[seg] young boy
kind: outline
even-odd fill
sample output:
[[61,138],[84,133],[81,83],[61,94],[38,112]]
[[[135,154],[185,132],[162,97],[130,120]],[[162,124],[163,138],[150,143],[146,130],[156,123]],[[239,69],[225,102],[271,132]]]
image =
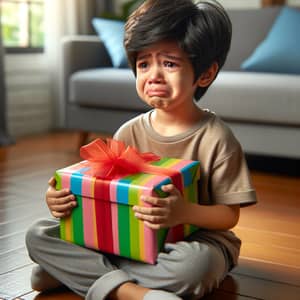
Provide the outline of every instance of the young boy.
[[[235,226],[239,220],[240,206],[250,205],[256,202],[255,193],[251,185],[246,163],[240,146],[228,127],[214,114],[197,106],[193,99],[200,99],[214,79],[224,63],[230,46],[231,36],[231,23],[223,8],[215,2],[202,2],[195,4],[190,0],[148,0],[134,12],[126,24],[125,45],[131,66],[136,76],[136,88],[141,99],[150,105],[153,109],[124,124],[117,132],[114,137],[144,152],[150,151],[161,156],[199,160],[201,165],[201,179],[199,183],[199,204],[184,202],[179,191],[171,183],[161,188],[170,195],[164,198],[146,196],[141,199],[154,207],[133,207],[136,217],[144,221],[148,227],[155,229],[186,223],[198,226],[200,229],[184,240],[173,244],[166,244],[164,251],[160,253],[154,266],[90,250],[71,244],[59,239],[59,223],[56,219],[40,221],[29,229],[26,240],[30,256],[40,265],[33,269],[32,278],[33,289],[43,290],[63,284],[87,299],[174,300],[182,296],[199,298],[219,285],[226,275],[237,263],[241,241],[229,229]],[[66,190],[56,191],[53,177],[49,182],[50,186],[46,194],[47,203],[54,218],[67,216],[76,204],[72,195]]]

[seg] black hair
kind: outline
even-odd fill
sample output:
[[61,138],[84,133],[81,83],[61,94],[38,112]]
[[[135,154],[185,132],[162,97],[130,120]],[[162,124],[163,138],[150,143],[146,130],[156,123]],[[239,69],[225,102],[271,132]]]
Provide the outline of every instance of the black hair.
[[[129,63],[136,75],[136,65],[137,53],[153,44],[163,40],[176,40],[179,46],[188,56],[193,68],[195,80],[215,62],[218,64],[218,71],[221,69],[225,62],[230,47],[232,32],[232,24],[224,8],[217,2],[213,0],[209,1],[199,1],[195,3],[191,0],[146,0],[128,19],[125,28],[125,34],[124,43]],[[194,96],[197,101],[204,95],[208,87],[198,87]]]

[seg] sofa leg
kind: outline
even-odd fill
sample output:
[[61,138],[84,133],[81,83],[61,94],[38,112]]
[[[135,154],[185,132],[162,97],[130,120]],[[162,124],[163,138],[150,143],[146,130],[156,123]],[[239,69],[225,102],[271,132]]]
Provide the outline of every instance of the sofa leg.
[[79,134],[79,138],[78,145],[79,148],[84,145],[88,142],[89,132],[85,131],[81,131]]

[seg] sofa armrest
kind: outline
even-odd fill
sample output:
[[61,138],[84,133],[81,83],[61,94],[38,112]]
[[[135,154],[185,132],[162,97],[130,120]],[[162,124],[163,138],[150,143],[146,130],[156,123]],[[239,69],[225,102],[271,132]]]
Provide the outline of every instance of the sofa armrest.
[[[111,67],[112,65],[109,55],[104,45],[101,41],[98,36],[94,35],[76,35],[72,36],[67,36],[62,38],[61,45],[61,64],[62,62],[60,81],[61,85],[60,89],[61,91],[60,98],[61,96],[59,107],[64,116],[69,98],[69,81],[70,77],[74,72],[87,69],[96,68],[107,67]],[[62,120],[64,122],[66,121]]]

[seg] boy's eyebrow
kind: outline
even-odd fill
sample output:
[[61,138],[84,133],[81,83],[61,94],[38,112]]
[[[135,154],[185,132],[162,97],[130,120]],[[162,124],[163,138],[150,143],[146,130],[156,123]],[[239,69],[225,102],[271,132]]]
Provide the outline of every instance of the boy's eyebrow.
[[[184,60],[179,56],[173,55],[168,52],[159,52],[159,54],[168,58],[171,59],[179,61],[180,61]],[[137,58],[139,60],[145,59],[151,56],[151,54],[149,53],[144,53],[146,54],[138,55]]]
[[161,54],[166,57],[173,60],[181,61],[183,60],[182,57],[170,54],[171,53],[166,52],[162,52]]
[[137,56],[137,60],[145,59],[146,58],[152,55],[149,53],[145,53],[147,54],[141,54],[143,55],[138,54]]

